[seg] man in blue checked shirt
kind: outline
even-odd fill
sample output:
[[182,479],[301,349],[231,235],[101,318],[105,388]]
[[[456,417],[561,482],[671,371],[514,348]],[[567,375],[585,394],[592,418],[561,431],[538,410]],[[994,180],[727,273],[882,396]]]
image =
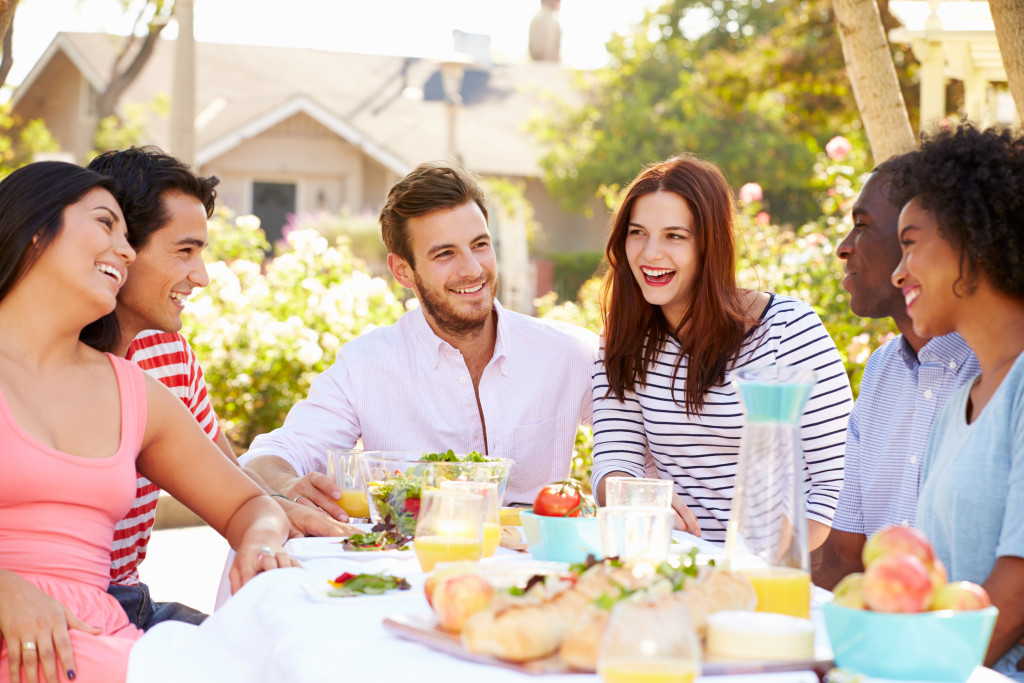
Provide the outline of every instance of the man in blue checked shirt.
[[981,372],[974,354],[962,338],[955,334],[929,339],[916,336],[901,292],[891,284],[891,275],[902,256],[896,228],[900,209],[889,200],[889,173],[901,162],[899,156],[878,166],[865,184],[852,210],[853,228],[837,248],[837,256],[845,261],[843,286],[850,293],[850,308],[857,316],[873,318],[891,317],[900,333],[873,353],[865,368],[858,397],[848,423],[845,457],[845,480],[829,537],[812,557],[814,583],[830,590],[847,574],[863,571],[861,552],[867,537],[887,525],[914,525],[921,465],[933,421],[951,392]]

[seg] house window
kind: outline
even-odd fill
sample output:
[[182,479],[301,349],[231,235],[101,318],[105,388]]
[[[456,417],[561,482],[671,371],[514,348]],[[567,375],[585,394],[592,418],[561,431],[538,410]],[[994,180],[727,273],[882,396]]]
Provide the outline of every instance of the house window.
[[282,238],[282,229],[288,220],[288,214],[294,213],[296,209],[296,185],[292,183],[282,183],[254,182],[252,196],[252,213],[260,219],[262,228],[268,241],[272,244]]

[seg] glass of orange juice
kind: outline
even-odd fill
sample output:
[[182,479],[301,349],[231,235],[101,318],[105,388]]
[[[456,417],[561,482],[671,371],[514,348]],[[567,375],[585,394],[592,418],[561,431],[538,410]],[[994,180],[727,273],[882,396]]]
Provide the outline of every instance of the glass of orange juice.
[[701,646],[687,609],[682,603],[662,597],[639,600],[623,599],[615,605],[603,637],[597,667],[603,683],[692,683],[701,673]]
[[771,567],[740,569],[740,572],[750,580],[757,595],[757,611],[778,613],[805,618],[810,618],[811,581],[809,572],[798,568],[775,566]]
[[485,516],[483,524],[483,557],[492,557],[500,543],[501,526],[500,521],[500,509],[498,495],[498,488],[497,483],[472,481],[451,480],[441,482],[440,490],[461,490],[482,496],[484,500]]
[[359,462],[359,457],[362,451],[357,449],[330,449],[328,453],[327,466],[327,474],[332,477],[342,494],[341,498],[337,502],[349,516],[351,521],[356,522],[368,521],[370,514],[362,471]]
[[413,546],[423,572],[431,571],[437,562],[481,559],[483,552],[483,524],[486,517],[483,496],[472,492],[448,488],[435,490],[423,489],[421,499],[421,505],[416,523]]

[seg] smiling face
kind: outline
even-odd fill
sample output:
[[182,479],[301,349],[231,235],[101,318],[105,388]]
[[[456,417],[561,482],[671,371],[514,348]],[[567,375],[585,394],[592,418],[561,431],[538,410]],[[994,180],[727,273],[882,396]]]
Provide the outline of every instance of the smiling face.
[[88,323],[114,310],[117,295],[125,283],[129,266],[135,257],[135,253],[128,243],[125,224],[120,208],[112,195],[104,188],[95,188],[87,193],[77,202],[64,208],[60,232],[27,273],[26,279],[35,274],[49,282],[48,287],[52,289],[55,283],[59,292],[83,292],[88,303],[75,307],[90,313]]
[[408,219],[406,228],[415,268],[396,254],[389,254],[388,262],[392,272],[402,285],[414,290],[432,327],[442,335],[464,336],[481,330],[490,320],[498,283],[496,260],[485,217],[474,201],[451,209],[444,209]]
[[181,316],[185,301],[194,288],[207,286],[209,281],[201,253],[208,241],[206,208],[196,197],[172,189],[161,196],[169,219],[165,225],[151,234],[149,240],[139,250],[137,258],[129,270],[129,277],[118,298],[117,315],[121,328],[123,342],[128,343],[142,330],[178,331],[182,325]]
[[940,233],[936,216],[922,207],[918,198],[913,198],[902,210],[899,220],[899,236],[902,249],[902,258],[892,275],[892,283],[899,288],[904,298],[907,313],[913,322],[914,332],[919,336],[932,337],[955,332],[964,312],[972,306],[972,299],[961,277],[960,252]]
[[891,275],[902,257],[897,230],[899,208],[890,203],[887,196],[887,176],[876,173],[872,175],[864,185],[853,207],[852,215],[854,226],[837,248],[837,256],[845,261],[843,287],[850,293],[850,308],[857,316],[870,318],[905,317],[905,306],[901,292],[892,284]]
[[632,205],[625,243],[625,250],[627,261],[646,301],[660,307],[668,323],[674,328],[679,324],[690,305],[700,260],[695,231],[695,221],[687,201],[673,192],[659,191],[639,196]]

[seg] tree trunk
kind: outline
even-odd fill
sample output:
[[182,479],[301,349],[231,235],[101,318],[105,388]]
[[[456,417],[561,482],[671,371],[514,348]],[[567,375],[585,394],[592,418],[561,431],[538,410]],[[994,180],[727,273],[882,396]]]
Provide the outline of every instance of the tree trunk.
[[3,86],[10,71],[13,65],[12,41],[13,29],[13,19],[17,5],[18,0],[0,0],[0,33],[3,37],[2,49],[3,53],[2,60],[0,60],[0,87]]
[[879,163],[895,155],[914,150],[916,142],[902,94],[888,43],[875,0],[832,0],[845,63],[859,112],[867,133],[875,164]]
[[1006,73],[1011,94],[1015,103],[1018,119],[1024,124],[1024,0],[989,0],[990,11],[1002,60]]

